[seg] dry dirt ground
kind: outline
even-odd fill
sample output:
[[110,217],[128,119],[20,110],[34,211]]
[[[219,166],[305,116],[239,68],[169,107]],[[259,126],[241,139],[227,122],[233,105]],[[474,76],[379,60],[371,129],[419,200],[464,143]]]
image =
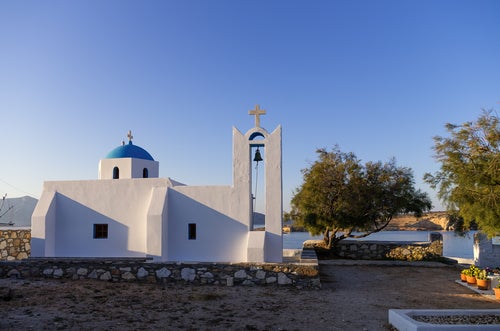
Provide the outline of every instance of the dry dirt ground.
[[114,283],[99,281],[39,280],[22,280],[0,279],[0,329],[5,330],[137,330],[141,329],[170,330],[388,330],[388,308],[495,308],[500,309],[500,303],[483,297],[454,282],[460,275],[456,266],[437,266],[431,263],[392,265],[369,264],[323,261],[320,267],[323,286],[321,290],[299,290],[290,288],[264,287],[231,287],[215,286],[167,285],[143,283]]

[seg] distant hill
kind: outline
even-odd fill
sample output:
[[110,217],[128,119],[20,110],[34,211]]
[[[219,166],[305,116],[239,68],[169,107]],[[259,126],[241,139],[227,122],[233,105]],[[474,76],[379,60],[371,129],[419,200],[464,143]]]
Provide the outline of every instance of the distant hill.
[[410,215],[403,215],[397,216],[393,218],[388,226],[385,230],[426,230],[430,231],[435,230],[449,230],[452,225],[449,222],[449,214],[446,212],[439,211],[441,212],[431,212],[425,213],[422,217],[418,218]]
[[[0,218],[0,223],[11,223],[12,221],[14,227],[31,227],[31,217],[36,205],[38,201],[37,199],[27,196],[16,198],[6,198],[5,203],[0,214],[0,215],[9,208],[10,205],[13,208]],[[1,224],[1,226],[6,226],[3,224]]]

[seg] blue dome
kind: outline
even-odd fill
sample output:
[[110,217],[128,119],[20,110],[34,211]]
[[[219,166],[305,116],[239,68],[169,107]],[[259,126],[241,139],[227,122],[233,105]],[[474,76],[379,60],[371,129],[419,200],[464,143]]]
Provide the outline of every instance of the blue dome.
[[114,149],[107,154],[105,158],[109,159],[114,158],[133,158],[149,160],[154,161],[153,157],[145,150],[139,146],[133,145],[130,140],[129,143],[118,147]]

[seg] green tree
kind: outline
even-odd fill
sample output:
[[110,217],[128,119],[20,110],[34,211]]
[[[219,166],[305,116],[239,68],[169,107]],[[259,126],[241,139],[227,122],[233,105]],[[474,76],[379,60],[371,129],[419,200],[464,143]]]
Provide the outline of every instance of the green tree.
[[346,238],[359,238],[384,229],[395,215],[412,212],[418,215],[432,207],[431,202],[427,194],[415,189],[411,168],[397,166],[394,159],[387,163],[377,162],[368,162],[364,164],[352,153],[342,153],[337,146],[330,153],[323,149],[317,150],[319,159],[313,163],[311,167],[302,170],[303,182],[301,186],[297,188],[291,202],[291,211],[289,216],[299,225],[303,226],[313,235],[323,234],[326,248],[330,249],[339,241]]
[[424,178],[433,188],[438,190],[438,197],[447,204],[448,209],[455,211],[463,218],[466,226],[475,221],[479,229],[490,236],[497,235],[500,231],[500,118],[492,112],[483,110],[477,120],[466,122],[460,125],[446,124],[446,128],[450,136],[446,137],[435,136],[435,157],[440,164],[440,170],[433,174],[427,173]]

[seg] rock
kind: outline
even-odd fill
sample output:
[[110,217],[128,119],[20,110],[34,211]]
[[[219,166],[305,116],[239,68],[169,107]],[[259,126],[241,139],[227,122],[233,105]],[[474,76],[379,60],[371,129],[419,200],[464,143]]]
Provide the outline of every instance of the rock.
[[53,273],[53,269],[49,268],[48,269],[44,269],[43,271],[43,275],[48,276],[52,275]]
[[247,278],[247,274],[245,270],[242,269],[242,270],[237,271],[234,275],[235,278]]
[[204,278],[209,279],[213,279],[214,277],[214,275],[210,272],[206,272],[202,274],[201,277]]
[[6,248],[7,244],[8,243],[4,240],[3,240],[1,241],[0,242],[0,249],[2,249],[2,250]]
[[88,273],[88,269],[84,268],[79,268],[77,271],[77,275],[80,276],[86,276]]
[[281,285],[287,285],[292,283],[292,280],[286,276],[286,274],[280,272],[279,274],[278,272],[278,284]]
[[17,255],[17,259],[19,260],[23,259],[27,259],[28,258],[28,254],[25,252],[21,252]]
[[53,273],[53,276],[56,277],[62,277],[64,273],[62,269],[58,268],[59,269],[55,269]]
[[136,278],[131,272],[127,271],[122,274],[122,279],[127,280],[134,280]]
[[261,280],[266,278],[266,272],[263,270],[258,270],[256,273],[256,277],[257,279],[261,279]]
[[195,279],[196,275],[196,273],[194,269],[190,268],[183,268],[181,271],[181,278],[186,281],[192,281]]
[[99,279],[107,281],[112,279],[112,277],[109,271],[104,272],[102,275],[101,275]]
[[159,278],[168,278],[171,274],[170,270],[169,270],[165,267],[162,268],[156,271],[156,276]]
[[226,286],[228,286],[232,287],[234,284],[234,278],[232,277],[227,277],[226,280]]
[[76,269],[73,267],[68,267],[70,268],[66,268],[65,272],[66,274],[72,276],[70,275],[75,275],[76,273]]
[[140,279],[147,277],[149,275],[148,271],[147,271],[142,267],[140,267],[137,273],[137,277]]
[[87,276],[92,279],[96,279],[98,278],[98,274],[96,270],[94,270]]
[[251,280],[247,279],[244,281],[243,281],[242,285],[248,286],[250,285],[254,285],[254,284]]
[[266,283],[268,284],[275,283],[277,280],[278,279],[274,276],[266,278]]

